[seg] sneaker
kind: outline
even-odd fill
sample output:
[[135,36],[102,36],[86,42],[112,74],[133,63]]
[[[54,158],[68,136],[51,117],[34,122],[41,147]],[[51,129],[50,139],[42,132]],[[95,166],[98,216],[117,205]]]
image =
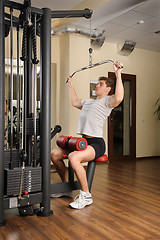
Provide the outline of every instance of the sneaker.
[[75,197],[74,202],[70,203],[69,207],[70,206],[72,208],[76,209],[80,209],[84,208],[84,207],[92,204],[93,202],[92,196],[91,193],[85,193],[80,190],[80,194]]
[[55,193],[51,194],[50,197],[54,198],[67,197],[71,197],[73,193],[71,192],[73,191],[69,192],[57,193]]

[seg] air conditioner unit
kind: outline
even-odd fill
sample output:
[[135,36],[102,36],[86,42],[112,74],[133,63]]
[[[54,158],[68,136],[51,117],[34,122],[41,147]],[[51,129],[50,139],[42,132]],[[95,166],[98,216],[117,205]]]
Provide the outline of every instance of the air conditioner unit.
[[118,44],[117,47],[117,51],[119,55],[127,56],[130,55],[133,50],[134,50],[136,43],[131,41],[125,41],[125,43],[123,44]]

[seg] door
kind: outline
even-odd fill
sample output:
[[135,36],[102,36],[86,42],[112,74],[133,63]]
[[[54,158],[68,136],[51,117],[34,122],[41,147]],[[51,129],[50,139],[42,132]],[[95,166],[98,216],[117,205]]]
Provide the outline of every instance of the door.
[[[136,75],[122,74],[123,83],[124,87],[124,98],[120,105],[113,109],[108,122],[108,142],[109,144],[108,149],[108,153],[109,161],[126,160],[135,160],[136,158]],[[116,83],[116,81],[115,74],[111,72],[109,72],[107,77],[114,79]]]

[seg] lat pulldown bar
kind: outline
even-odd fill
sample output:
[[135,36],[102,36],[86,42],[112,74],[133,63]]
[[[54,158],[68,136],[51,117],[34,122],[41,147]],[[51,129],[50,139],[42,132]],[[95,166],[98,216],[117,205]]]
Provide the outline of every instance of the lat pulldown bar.
[[[72,77],[76,74],[75,73],[85,70],[86,70],[90,68],[92,68],[103,64],[108,63],[114,64],[114,61],[110,60],[106,60],[93,64],[87,66],[74,71],[70,76],[71,77]],[[118,68],[123,68],[123,66],[121,66]]]

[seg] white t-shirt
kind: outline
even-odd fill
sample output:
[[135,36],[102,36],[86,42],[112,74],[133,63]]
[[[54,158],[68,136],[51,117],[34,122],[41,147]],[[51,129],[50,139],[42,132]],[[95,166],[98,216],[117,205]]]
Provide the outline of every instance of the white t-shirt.
[[103,137],[103,126],[107,118],[110,114],[112,110],[112,109],[109,105],[109,97],[111,96],[106,96],[100,99],[95,99],[97,100],[92,99],[82,100],[82,109],[79,118],[78,125],[77,134],[84,134],[89,136],[98,137],[100,138]]

